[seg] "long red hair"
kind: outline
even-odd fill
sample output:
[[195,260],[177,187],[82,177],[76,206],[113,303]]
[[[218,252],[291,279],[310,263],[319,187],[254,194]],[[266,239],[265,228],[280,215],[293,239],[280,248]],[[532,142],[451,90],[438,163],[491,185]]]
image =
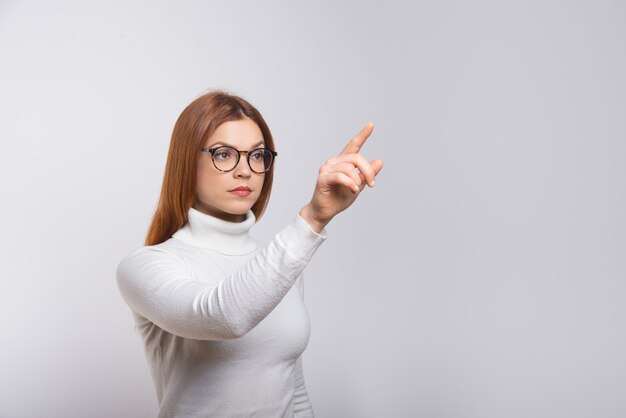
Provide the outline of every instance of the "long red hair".
[[[268,126],[258,110],[243,98],[223,91],[216,90],[203,94],[188,105],[177,119],[171,138],[159,202],[151,221],[144,244],[148,246],[162,243],[187,222],[188,209],[196,202],[196,172],[198,156],[206,141],[221,124],[228,121],[239,120],[247,117],[253,120],[261,130],[266,147],[275,150],[273,139]],[[265,174],[264,183],[259,197],[251,209],[257,221],[261,219],[270,197],[273,181],[274,164]]]

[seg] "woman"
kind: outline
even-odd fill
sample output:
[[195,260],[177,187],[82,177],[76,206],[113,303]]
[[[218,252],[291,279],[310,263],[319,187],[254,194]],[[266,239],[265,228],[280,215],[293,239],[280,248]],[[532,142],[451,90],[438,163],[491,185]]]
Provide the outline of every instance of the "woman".
[[350,206],[367,183],[371,187],[383,164],[379,159],[369,162],[358,152],[374,127],[370,122],[335,158],[329,159],[320,169],[312,199],[268,245],[262,245],[249,235],[249,230],[263,214],[271,192],[274,162],[277,155],[269,128],[259,112],[244,99],[221,91],[212,91],[194,100],[180,115],[173,130],[159,204],[152,220],[144,246],[129,253],[118,265],[116,275],[120,292],[132,311],[138,331],[142,337],[156,390],[160,417],[230,416],[286,417],[314,416],[303,378],[301,357],[310,336],[309,318],[303,302],[302,272],[316,250],[327,238],[325,227],[335,215]]

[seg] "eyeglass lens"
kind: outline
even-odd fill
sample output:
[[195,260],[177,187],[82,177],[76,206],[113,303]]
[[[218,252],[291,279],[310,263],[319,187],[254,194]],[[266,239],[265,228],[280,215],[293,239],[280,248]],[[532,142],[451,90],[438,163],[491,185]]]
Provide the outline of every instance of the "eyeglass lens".
[[[215,165],[219,170],[228,171],[234,168],[238,161],[238,152],[232,147],[223,146],[216,149],[213,155],[213,160]],[[269,150],[261,149],[256,149],[251,152],[248,159],[250,168],[257,173],[262,173],[268,170],[271,166],[273,159],[273,155]]]

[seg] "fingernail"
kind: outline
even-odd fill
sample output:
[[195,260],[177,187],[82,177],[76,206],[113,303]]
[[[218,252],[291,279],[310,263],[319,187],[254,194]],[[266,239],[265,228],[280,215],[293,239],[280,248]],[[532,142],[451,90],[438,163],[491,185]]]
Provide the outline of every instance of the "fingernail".
[[375,183],[375,181],[372,181],[371,186],[372,187],[374,187]]

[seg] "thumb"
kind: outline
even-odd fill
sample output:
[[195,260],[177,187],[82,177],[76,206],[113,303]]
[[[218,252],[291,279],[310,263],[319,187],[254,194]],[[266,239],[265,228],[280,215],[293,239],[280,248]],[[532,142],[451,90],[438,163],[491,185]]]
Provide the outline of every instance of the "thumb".
[[370,160],[370,164],[373,170],[374,170],[374,174],[376,175],[380,172],[383,167],[383,161],[378,159],[376,159],[371,161]]

